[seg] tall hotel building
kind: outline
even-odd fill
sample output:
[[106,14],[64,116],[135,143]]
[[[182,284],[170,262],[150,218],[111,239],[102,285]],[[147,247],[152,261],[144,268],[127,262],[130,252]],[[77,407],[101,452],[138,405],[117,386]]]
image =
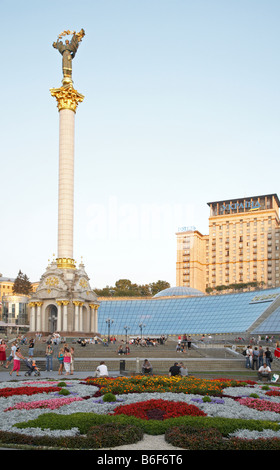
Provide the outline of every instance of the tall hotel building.
[[257,282],[260,287],[275,287],[280,286],[279,269],[280,224],[279,217],[279,209],[280,203],[277,194],[270,194],[261,196],[211,202],[207,203],[210,208],[209,227],[209,235],[203,235],[193,227],[181,227],[176,234],[177,243],[176,285],[194,288],[204,292],[209,288],[215,289],[219,286],[229,286],[233,284]]

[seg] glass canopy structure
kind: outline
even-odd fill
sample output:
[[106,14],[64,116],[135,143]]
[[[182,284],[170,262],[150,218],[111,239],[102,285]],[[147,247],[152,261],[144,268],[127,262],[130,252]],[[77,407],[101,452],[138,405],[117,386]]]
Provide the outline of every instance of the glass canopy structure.
[[177,295],[172,295],[172,290],[177,288],[166,289],[168,295],[163,291],[151,299],[135,300],[131,298],[126,300],[101,300],[98,312],[98,331],[105,336],[108,332],[107,322],[110,318],[110,335],[124,335],[127,327],[129,335],[150,337],[161,335],[176,335],[185,333],[191,335],[236,333],[240,334],[251,333],[267,333],[270,328],[269,333],[280,333],[280,288],[268,289],[255,291],[218,295],[205,295],[199,291],[187,293],[181,290]]

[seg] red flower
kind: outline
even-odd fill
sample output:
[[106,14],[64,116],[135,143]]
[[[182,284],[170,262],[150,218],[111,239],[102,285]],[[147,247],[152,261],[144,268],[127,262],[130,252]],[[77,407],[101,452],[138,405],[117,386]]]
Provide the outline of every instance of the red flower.
[[0,389],[0,397],[6,397],[16,395],[32,395],[40,393],[47,393],[51,392],[60,391],[62,387],[19,387],[15,388],[11,387],[6,387],[8,388]]
[[155,400],[154,399],[146,401],[128,405],[121,405],[115,409],[113,415],[117,415],[124,414],[130,416],[134,416],[139,418],[148,420],[151,419],[158,419],[163,420],[182,416],[186,415],[197,416],[207,416],[204,412],[194,405],[190,405],[184,402],[177,402],[169,401],[161,399]]

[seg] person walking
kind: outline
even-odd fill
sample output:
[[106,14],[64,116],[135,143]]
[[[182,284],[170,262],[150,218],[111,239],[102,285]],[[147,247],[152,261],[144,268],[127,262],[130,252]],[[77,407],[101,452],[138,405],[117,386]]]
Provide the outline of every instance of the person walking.
[[16,375],[19,376],[20,366],[20,360],[23,359],[24,361],[25,357],[21,354],[20,348],[18,347],[17,346],[15,353],[14,359],[14,363],[12,371],[9,373],[11,377],[14,371],[16,371]]
[[74,371],[74,349],[73,345],[70,349],[71,356],[70,369],[70,375],[73,375]]
[[12,344],[11,351],[6,363],[5,368],[8,369],[8,367],[10,364],[14,359],[16,348],[17,347],[16,344],[17,344],[15,340]]
[[46,350],[46,371],[53,371],[53,350],[52,345],[48,344]]
[[274,352],[274,356],[276,359],[280,359],[280,344],[277,340]]
[[58,357],[59,364],[58,375],[62,375],[63,371],[64,357],[64,348],[61,348],[58,354],[57,359]]
[[69,375],[70,371],[71,355],[70,351],[69,349],[65,347],[64,350],[64,361],[65,375]]
[[4,365],[4,362],[6,362],[6,353],[7,345],[4,340],[2,340],[0,346],[0,365]]

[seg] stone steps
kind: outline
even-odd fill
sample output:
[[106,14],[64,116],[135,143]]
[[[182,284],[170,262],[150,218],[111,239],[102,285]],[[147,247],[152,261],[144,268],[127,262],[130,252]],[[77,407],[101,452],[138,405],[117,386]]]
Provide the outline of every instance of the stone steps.
[[[228,348],[223,347],[211,348],[204,347],[200,349],[194,345],[185,353],[176,352],[176,342],[172,341],[168,341],[163,345],[144,347],[131,345],[129,355],[118,355],[117,353],[119,342],[115,345],[111,344],[107,347],[102,344],[88,344],[84,347],[77,343],[73,343],[72,338],[69,342],[69,346],[74,346],[75,350],[75,359],[74,366],[76,371],[88,371],[89,375],[93,373],[102,360],[106,361],[109,371],[120,371],[120,365],[125,360],[125,371],[121,372],[131,374],[141,370],[142,363],[145,358],[149,359],[153,366],[153,372],[157,374],[163,373],[168,374],[170,366],[177,362],[181,361],[185,363],[190,373],[195,373],[211,371],[223,372],[230,371],[245,371],[245,365],[244,357],[233,352]],[[45,342],[35,342],[34,357],[39,368],[43,371],[46,369],[46,364],[45,353],[47,345]],[[53,370],[58,370],[59,364],[57,358],[57,353],[64,344],[52,346],[54,350],[53,363]],[[20,345],[22,353],[25,357],[28,357],[28,345]],[[25,371],[29,370],[23,360],[21,368]]]
[[[141,347],[131,346],[129,357],[134,358],[140,357],[141,358],[173,358],[179,360],[184,360],[190,358],[216,357],[219,358],[234,358],[235,354],[227,348],[213,348],[209,349],[205,348],[204,349],[193,347],[185,353],[181,353],[176,351],[173,344],[167,345],[160,345],[156,347]],[[104,359],[114,357],[118,358],[127,357],[126,355],[118,355],[117,353],[118,347],[111,345],[105,347],[102,345],[98,345],[88,344],[87,346],[83,347],[78,344],[71,344],[70,342],[69,346],[74,346],[75,352],[75,358],[86,358],[103,357]],[[45,357],[46,345],[47,344],[35,343],[34,354],[38,357]],[[22,344],[21,348],[23,355],[28,355],[28,346]],[[55,357],[61,346],[53,346]]]
[[[190,373],[201,371],[228,371],[243,370],[245,369],[244,360],[235,359],[221,360],[206,360],[194,359],[192,360],[186,360],[182,361],[187,367]],[[105,362],[109,371],[116,371],[121,370],[123,364],[125,372],[141,372],[141,367],[143,362],[142,358],[138,360],[133,358],[125,359],[113,359],[108,358]],[[77,371],[88,371],[93,373],[103,358],[87,359],[82,358],[78,359],[75,358],[74,365],[74,369]],[[158,359],[149,359],[152,364],[154,373],[168,373],[169,369],[174,363],[174,358]],[[46,370],[46,363],[45,359],[35,357],[36,363],[40,370]],[[58,360],[54,358],[53,361],[53,370],[58,370],[59,365]],[[21,368],[24,370],[29,370],[23,360]]]

